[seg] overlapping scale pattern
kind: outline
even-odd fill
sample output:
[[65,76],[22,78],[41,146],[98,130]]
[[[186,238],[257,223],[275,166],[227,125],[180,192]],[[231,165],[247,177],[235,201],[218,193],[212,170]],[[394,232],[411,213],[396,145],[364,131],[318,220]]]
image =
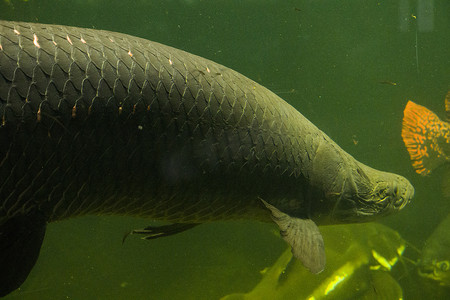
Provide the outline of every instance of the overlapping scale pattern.
[[232,70],[208,60],[161,44],[119,33],[60,26],[0,21],[0,177],[1,214],[9,216],[38,206],[51,220],[89,213],[133,214],[178,221],[208,220],[258,214],[253,207],[260,207],[258,196],[272,196],[286,203],[306,192],[309,162],[318,140],[330,140],[326,136],[285,101],[255,82]]

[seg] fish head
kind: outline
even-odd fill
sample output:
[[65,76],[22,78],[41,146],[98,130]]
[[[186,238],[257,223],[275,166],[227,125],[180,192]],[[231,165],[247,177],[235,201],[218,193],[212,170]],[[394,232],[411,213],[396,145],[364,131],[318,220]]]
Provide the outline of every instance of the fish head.
[[426,241],[422,250],[421,256],[417,264],[418,272],[420,276],[434,280],[440,283],[441,285],[450,286],[450,234],[449,230],[450,226],[450,214],[448,214],[446,218],[444,218]]
[[371,168],[358,162],[352,170],[347,172],[345,176],[339,192],[335,193],[335,206],[332,212],[332,217],[336,223],[351,223],[372,221],[380,217],[392,214],[401,210],[410,202],[414,195],[414,188],[408,180],[402,176],[392,173],[379,171]]
[[420,260],[418,263],[418,272],[420,276],[431,279],[437,281],[444,286],[450,286],[450,262],[447,260],[441,260],[434,259],[430,260]]

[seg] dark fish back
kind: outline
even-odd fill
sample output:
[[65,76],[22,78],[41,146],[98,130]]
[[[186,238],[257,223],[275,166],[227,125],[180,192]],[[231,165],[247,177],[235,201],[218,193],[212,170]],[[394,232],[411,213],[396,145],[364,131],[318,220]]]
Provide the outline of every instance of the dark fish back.
[[[302,160],[307,161],[304,147],[313,147],[308,135],[319,130],[275,95],[251,80],[225,67],[194,55],[156,43],[122,34],[61,26],[2,22],[0,28],[0,114],[2,121],[0,136],[2,140],[0,174],[5,179],[0,188],[0,195],[5,201],[1,207],[4,215],[10,216],[20,211],[39,207],[51,220],[89,213],[98,214],[132,214],[179,221],[208,220],[259,215],[261,206],[256,196],[271,197],[283,189],[283,202],[303,194],[301,167]],[[296,125],[305,120],[300,129]],[[296,138],[303,133],[303,141]],[[201,194],[204,198],[192,197]]]

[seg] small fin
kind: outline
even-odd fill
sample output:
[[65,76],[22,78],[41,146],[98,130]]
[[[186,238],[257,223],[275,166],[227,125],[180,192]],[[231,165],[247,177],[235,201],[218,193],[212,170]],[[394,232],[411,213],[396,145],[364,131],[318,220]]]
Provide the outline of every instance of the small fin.
[[445,125],[436,114],[426,108],[409,100],[404,111],[402,131],[402,137],[412,162],[412,164],[417,173],[423,175],[428,175],[432,170],[446,161],[446,155],[441,145],[445,145],[445,132],[441,132]]
[[291,247],[292,254],[303,263],[303,265],[313,273],[318,274],[324,270],[326,260],[323,239],[317,226],[311,219],[301,219],[292,217],[280,211],[276,208],[262,199],[260,199],[267,208],[271,211],[273,220],[280,227],[280,233],[283,238]]
[[7,295],[19,287],[25,281],[36,262],[39,254],[43,239],[45,235],[46,223],[42,216],[17,216],[8,220],[0,226],[0,297]]
[[132,231],[128,233],[123,237],[123,243],[127,237],[131,234],[137,234],[146,235],[141,239],[146,239],[146,240],[169,236],[185,231],[194,227],[201,224],[197,223],[174,223],[174,224],[158,226],[149,226],[143,229],[132,230]]
[[445,99],[445,105],[446,117],[449,122],[450,120],[450,91],[448,91]]

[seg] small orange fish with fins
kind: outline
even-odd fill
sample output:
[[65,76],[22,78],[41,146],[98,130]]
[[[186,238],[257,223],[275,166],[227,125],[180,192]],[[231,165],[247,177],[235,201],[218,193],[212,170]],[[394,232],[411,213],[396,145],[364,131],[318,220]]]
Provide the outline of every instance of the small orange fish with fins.
[[[402,137],[411,159],[414,168],[419,175],[426,175],[430,174],[432,170],[441,165],[450,162],[450,123],[440,120],[438,116],[430,110],[409,100],[404,111],[402,131]],[[445,105],[447,121],[450,121],[450,91],[446,94]]]

